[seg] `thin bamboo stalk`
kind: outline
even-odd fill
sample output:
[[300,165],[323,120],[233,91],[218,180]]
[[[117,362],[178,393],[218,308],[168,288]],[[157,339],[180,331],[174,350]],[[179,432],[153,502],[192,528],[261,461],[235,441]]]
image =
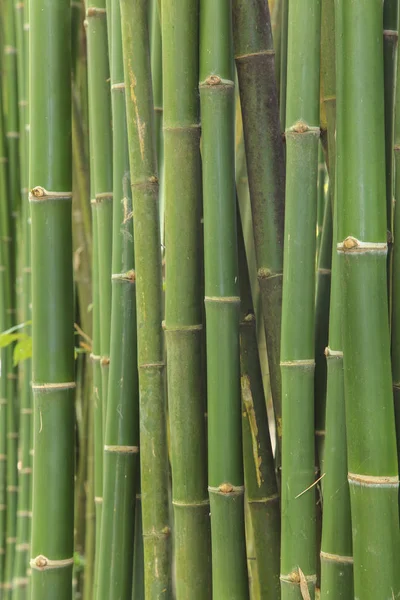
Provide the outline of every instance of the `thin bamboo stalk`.
[[172,497],[174,513],[174,538],[176,599],[208,599],[211,594],[211,579],[209,502],[207,488],[206,432],[204,416],[206,404],[203,376],[202,353],[203,334],[201,290],[202,257],[200,216],[201,208],[200,122],[198,92],[198,71],[199,51],[198,40],[199,0],[162,0],[162,27],[164,88],[165,201],[166,289],[165,315],[170,443],[172,471]]
[[[398,461],[400,464],[400,352],[400,281],[398,277],[392,277],[392,302],[391,325],[391,341],[392,375],[395,411],[398,457]],[[396,93],[395,100],[394,143],[394,192],[393,235],[394,241],[392,259],[392,272],[395,274],[400,272],[400,243],[397,242],[400,237],[400,61],[397,61]]]
[[261,294],[261,300],[267,346],[271,390],[275,415],[278,453],[277,466],[280,467],[281,435],[282,430],[281,383],[279,364],[281,320],[285,178],[284,167],[284,149],[280,130],[277,92],[274,71],[274,52],[268,5],[264,0],[253,0],[249,3],[243,0],[234,0],[233,4],[235,55],[239,84],[253,224],[258,278]]
[[[93,596],[94,572],[95,544],[95,528],[96,524],[95,517],[94,490],[94,404],[92,401],[92,388],[87,385],[85,389],[88,396],[87,400],[88,406],[88,431],[87,454],[87,471],[86,494],[86,515],[85,538],[85,563],[83,589],[83,600],[92,600]],[[93,378],[92,367],[87,363],[87,383],[92,384]]]
[[286,113],[287,91],[288,46],[288,24],[289,4],[289,0],[281,0],[282,5],[281,12],[281,39],[280,62],[280,97],[279,101],[280,119],[281,129],[284,133],[286,125]]
[[217,3],[212,0],[204,0],[200,5],[200,89],[202,134],[205,276],[205,291],[208,394],[208,431],[209,465],[208,479],[211,513],[213,598],[242,600],[248,597],[244,526],[244,493],[241,438],[239,340],[239,299],[236,227],[236,208],[234,170],[234,111],[235,95],[231,14],[231,2],[227,0]]
[[100,329],[100,363],[102,383],[101,390],[103,435],[105,428],[109,367],[111,298],[112,220],[112,142],[111,117],[111,98],[109,82],[109,63],[107,35],[107,20],[105,0],[86,0],[86,20],[88,67],[89,124],[92,189],[92,208],[96,213],[98,244],[97,248],[98,258]]
[[112,299],[111,330],[111,353],[104,453],[104,483],[100,551],[98,599],[130,598],[132,593],[132,581],[135,511],[135,489],[137,478],[139,443],[138,385],[136,335],[136,313],[132,205],[130,184],[126,121],[125,94],[121,34],[121,21],[119,0],[111,0],[111,82],[113,129],[113,196],[115,200],[113,218]]
[[138,356],[140,403],[140,424],[142,508],[146,597],[168,599],[172,596],[171,585],[171,533],[169,523],[168,496],[168,476],[164,376],[165,367],[163,353],[161,264],[158,193],[153,103],[150,64],[147,7],[146,0],[120,0],[125,84],[127,90],[126,103],[134,223],[134,240],[137,301]]
[[275,467],[269,431],[256,333],[256,321],[250,289],[250,284],[241,224],[238,228],[239,276],[241,295],[241,311],[240,334],[242,414],[244,471],[246,494],[253,537],[255,559],[257,563],[258,585],[260,597],[266,600],[280,598],[279,566],[280,548],[280,512],[278,488],[275,473]]
[[[354,597],[350,497],[347,479],[347,463],[346,430],[342,338],[342,285],[340,269],[341,265],[336,251],[337,241],[337,227],[338,215],[335,209],[332,260],[332,278],[329,326],[329,344],[325,351],[327,364],[326,434],[324,448],[324,493],[321,556],[321,600],[336,598],[340,600],[352,600]],[[337,193],[342,195],[342,189],[338,189]]]
[[[353,538],[355,596],[367,600],[378,597],[390,598],[399,594],[400,588],[396,557],[399,551],[398,472],[390,359],[387,289],[387,225],[384,199],[385,195],[384,108],[383,79],[382,2],[375,2],[338,0],[337,38],[341,40],[337,52],[338,62],[343,55],[338,83],[338,116],[337,125],[338,147],[338,216],[338,249],[342,275],[344,372],[348,462]],[[360,147],[368,150],[360,153]]]
[[142,512],[140,488],[140,480],[138,486],[138,492],[136,495],[135,518],[134,554],[133,573],[132,600],[145,600],[144,577],[144,555],[142,529]]
[[[31,553],[32,583],[32,600],[70,599],[72,593],[74,486],[74,445],[75,421],[74,398],[74,332],[72,262],[71,192],[72,182],[71,153],[70,2],[65,0],[55,3],[50,0],[32,0],[30,10],[30,50],[29,54],[31,131],[29,149],[30,165],[29,174],[32,229],[32,330],[33,338],[32,385],[34,400],[34,459],[32,541]],[[47,57],[45,70],[42,61],[43,55]]]
[[399,5],[398,0],[384,0],[383,7],[383,45],[384,67],[384,88],[385,92],[384,96],[385,108],[385,142],[386,174],[386,188],[388,231],[392,232],[393,228],[393,152],[394,130],[394,112],[397,56],[399,17]]
[[314,364],[315,268],[318,146],[319,142],[319,71],[320,49],[320,0],[299,0],[289,5],[286,135],[286,158],[287,164],[284,269],[281,348],[283,437],[282,442],[282,530],[281,579],[282,599],[302,598],[301,588],[308,588],[308,593],[314,599],[316,572],[315,489],[314,484]]

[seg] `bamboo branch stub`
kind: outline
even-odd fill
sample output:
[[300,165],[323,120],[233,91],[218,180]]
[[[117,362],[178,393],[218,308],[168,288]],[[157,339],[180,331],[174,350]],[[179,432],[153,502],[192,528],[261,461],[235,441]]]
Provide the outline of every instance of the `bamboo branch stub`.
[[40,555],[30,560],[30,564],[31,568],[37,569],[42,571],[47,570],[60,568],[64,568],[73,565],[74,561],[73,557],[65,559],[53,560],[46,557],[42,555]]

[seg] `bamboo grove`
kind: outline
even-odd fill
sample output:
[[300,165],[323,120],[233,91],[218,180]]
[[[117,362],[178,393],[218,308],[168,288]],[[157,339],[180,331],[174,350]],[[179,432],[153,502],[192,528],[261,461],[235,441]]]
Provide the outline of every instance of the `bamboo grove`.
[[399,456],[400,447],[400,60],[397,56],[400,0],[0,0],[0,600],[400,600]]

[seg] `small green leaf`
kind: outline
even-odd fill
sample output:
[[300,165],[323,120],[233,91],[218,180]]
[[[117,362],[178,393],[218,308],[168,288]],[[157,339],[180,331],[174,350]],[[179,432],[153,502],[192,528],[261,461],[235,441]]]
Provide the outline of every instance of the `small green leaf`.
[[27,338],[27,334],[23,333],[11,333],[5,332],[0,334],[0,348],[3,348],[8,346],[15,341],[23,340]]
[[32,357],[32,339],[30,336],[26,336],[25,338],[17,343],[14,349],[13,356],[13,361],[15,367],[22,361],[28,359]]

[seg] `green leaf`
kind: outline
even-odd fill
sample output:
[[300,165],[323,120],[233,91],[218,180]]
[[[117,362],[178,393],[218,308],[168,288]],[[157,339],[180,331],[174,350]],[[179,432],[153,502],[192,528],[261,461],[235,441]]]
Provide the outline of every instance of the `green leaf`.
[[3,348],[8,346],[15,341],[22,340],[26,339],[28,337],[27,334],[23,333],[12,333],[4,332],[0,334],[0,348]]
[[16,345],[14,349],[13,356],[13,363],[15,367],[22,361],[28,359],[32,357],[32,339],[30,336],[26,336],[25,339],[19,341]]

